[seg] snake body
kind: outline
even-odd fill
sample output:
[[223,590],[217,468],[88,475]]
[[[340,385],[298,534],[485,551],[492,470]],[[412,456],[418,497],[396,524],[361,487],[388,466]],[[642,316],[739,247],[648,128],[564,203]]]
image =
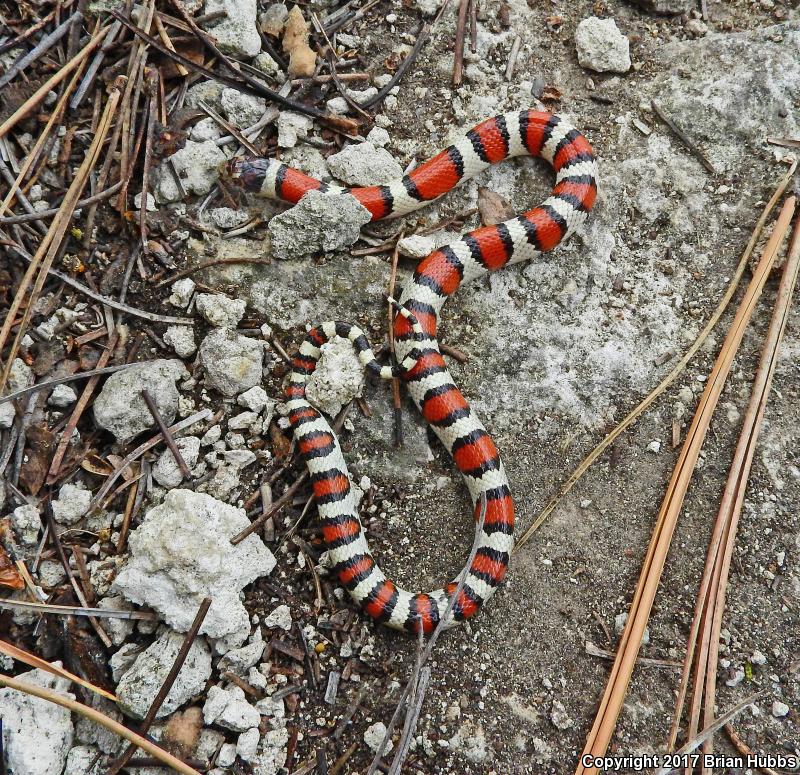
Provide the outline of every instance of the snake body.
[[350,323],[327,323],[310,330],[295,359],[286,390],[289,419],[299,451],[309,471],[330,559],[340,582],[367,614],[395,629],[430,632],[437,626],[457,585],[456,581],[430,593],[413,593],[400,588],[384,575],[372,557],[359,517],[341,447],[326,419],[307,401],[304,388],[318,361],[323,343],[337,335],[350,339],[363,366],[385,378],[400,374],[415,405],[452,456],[468,487],[477,520],[486,504],[478,547],[452,611],[452,622],[469,618],[489,599],[506,574],[514,542],[514,510],[507,477],[496,446],[450,376],[436,339],[438,316],[444,301],[463,283],[510,264],[530,260],[554,248],[584,222],[596,199],[596,162],[589,142],[565,119],[557,115],[527,110],[496,116],[472,128],[465,136],[397,181],[384,185],[348,189],[316,180],[271,158],[237,161],[233,174],[246,189],[294,203],[310,190],[351,194],[372,214],[372,220],[403,215],[432,202],[463,181],[508,158],[525,155],[540,157],[551,163],[557,176],[554,188],[544,203],[506,222],[477,229],[424,258],[403,289],[394,325],[398,367],[379,366],[363,333]]

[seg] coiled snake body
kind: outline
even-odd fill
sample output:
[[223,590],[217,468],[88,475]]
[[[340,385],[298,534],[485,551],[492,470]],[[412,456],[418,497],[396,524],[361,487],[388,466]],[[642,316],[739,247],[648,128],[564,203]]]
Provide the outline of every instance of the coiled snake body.
[[457,585],[456,581],[430,593],[414,593],[403,590],[385,576],[372,557],[350,487],[348,471],[337,439],[325,418],[305,398],[305,386],[320,357],[322,345],[336,334],[351,340],[364,367],[384,377],[401,376],[415,405],[449,452],[465,480],[478,520],[482,501],[486,504],[483,527],[476,553],[452,611],[455,622],[473,616],[503,580],[513,547],[514,509],[505,471],[496,447],[449,374],[436,339],[437,319],[443,303],[462,283],[509,264],[529,260],[554,248],[584,222],[596,198],[596,164],[590,144],[567,120],[554,114],[525,110],[485,120],[452,145],[398,180],[386,185],[348,189],[320,182],[273,159],[249,159],[235,163],[234,175],[246,189],[294,203],[310,190],[351,194],[372,214],[372,220],[403,215],[425,205],[495,163],[520,155],[539,156],[551,163],[556,173],[555,187],[544,203],[504,223],[477,229],[425,257],[404,287],[394,324],[398,367],[379,366],[362,331],[347,323],[327,323],[310,330],[294,361],[286,392],[289,418],[298,447],[310,474],[327,548],[339,581],[367,614],[393,628],[429,632],[438,624]]

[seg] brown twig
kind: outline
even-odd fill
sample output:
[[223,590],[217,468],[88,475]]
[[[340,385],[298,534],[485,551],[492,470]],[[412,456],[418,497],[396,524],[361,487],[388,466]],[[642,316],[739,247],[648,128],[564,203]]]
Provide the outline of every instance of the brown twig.
[[463,78],[464,47],[466,30],[467,14],[469,8],[470,0],[460,0],[456,29],[456,33],[454,49],[453,80],[453,85],[457,87],[462,84]]
[[154,400],[147,389],[142,389],[141,395],[158,427],[165,442],[169,450],[175,459],[180,470],[186,480],[191,480],[191,472],[181,453]]
[[[198,634],[207,613],[212,602],[211,598],[206,597],[201,602],[195,617],[185,637],[173,664],[162,685],[152,702],[140,726],[140,734],[146,734],[156,717],[157,713],[172,687],[183,665]],[[115,775],[126,766],[135,752],[138,746],[132,743],[109,768],[108,775]]]

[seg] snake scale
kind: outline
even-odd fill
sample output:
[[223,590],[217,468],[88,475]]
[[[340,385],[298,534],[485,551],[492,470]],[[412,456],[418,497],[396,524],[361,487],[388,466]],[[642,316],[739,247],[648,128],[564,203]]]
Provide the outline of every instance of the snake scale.
[[384,378],[400,375],[418,410],[452,456],[468,487],[477,520],[485,504],[481,536],[458,599],[454,601],[450,623],[473,617],[505,577],[514,543],[514,508],[506,474],[496,446],[454,382],[441,355],[436,336],[438,316],[445,300],[463,283],[510,264],[526,261],[554,248],[584,222],[597,194],[595,158],[588,140],[561,115],[525,110],[496,116],[477,125],[456,142],[399,179],[388,184],[350,189],[318,181],[276,160],[256,158],[234,161],[233,177],[247,190],[295,204],[309,190],[353,195],[371,214],[373,220],[405,215],[433,201],[490,166],[512,157],[528,155],[548,160],[556,172],[556,181],[550,196],[542,204],[503,223],[479,228],[436,250],[421,261],[403,289],[394,321],[397,366],[380,366],[363,331],[348,323],[329,322],[310,330],[293,362],[286,390],[289,419],[300,454],[308,468],[331,562],[340,582],[367,615],[396,629],[431,632],[441,619],[458,582],[428,593],[413,593],[400,588],[383,573],[372,556],[358,514],[345,461],[338,440],[325,418],[306,399],[306,382],[315,369],[324,343],[337,335],[350,340],[364,367]]

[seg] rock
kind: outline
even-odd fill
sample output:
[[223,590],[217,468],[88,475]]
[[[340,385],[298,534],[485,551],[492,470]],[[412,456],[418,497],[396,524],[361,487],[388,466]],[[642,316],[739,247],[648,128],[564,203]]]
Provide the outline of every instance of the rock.
[[189,139],[195,142],[200,143],[211,140],[212,141],[216,140],[222,137],[222,131],[214,119],[206,118],[195,123],[190,130]]
[[180,200],[184,195],[175,180],[170,165],[177,176],[186,195],[205,195],[212,189],[219,177],[221,165],[226,161],[226,156],[213,140],[207,140],[199,143],[187,139],[185,146],[173,154],[157,168],[156,199],[160,202],[172,202]]
[[428,256],[436,247],[434,240],[431,237],[423,235],[411,235],[400,240],[398,244],[399,248],[401,254],[407,257],[420,260]]
[[257,413],[261,413],[265,408],[269,407],[268,413],[271,418],[276,402],[270,398],[264,389],[259,386],[255,386],[237,396],[237,403],[251,411]]
[[195,290],[196,284],[191,278],[185,278],[175,282],[171,287],[171,294],[167,302],[177,307],[184,309],[187,307]]
[[[71,748],[68,753],[64,770],[63,775],[93,775],[100,770],[94,766],[98,761],[98,751],[95,747],[82,745]],[[100,762],[100,768],[103,766],[101,757]]]
[[[13,362],[10,370],[5,392],[9,394],[28,387],[34,383],[34,376],[31,368],[20,358],[16,358]],[[4,404],[0,404],[0,429],[6,429],[12,426],[15,416],[15,410],[14,406],[10,401]]]
[[264,627],[269,629],[274,628],[280,628],[288,632],[292,627],[293,623],[289,606],[282,604],[275,608],[269,615],[264,618],[263,623]]
[[67,385],[63,384],[55,386],[47,400],[47,404],[52,407],[59,408],[65,408],[73,404],[78,399],[74,389]]
[[245,676],[248,670],[259,662],[264,651],[265,643],[261,640],[253,640],[253,642],[239,648],[226,652],[220,661],[218,667],[219,672],[226,671],[230,671],[239,676]]
[[329,112],[338,115],[344,115],[348,113],[349,109],[349,105],[346,99],[340,95],[326,100],[326,106]]
[[284,727],[268,731],[262,738],[255,756],[250,762],[254,775],[276,775],[283,766],[286,760],[287,748],[289,737],[288,730]]
[[236,745],[231,743],[224,743],[222,746],[217,756],[216,762],[217,766],[225,768],[229,767],[234,763],[236,756]]
[[0,405],[0,429],[7,429],[12,427],[16,414],[13,403],[9,402]]
[[276,123],[278,131],[278,145],[282,148],[292,148],[297,144],[298,140],[306,137],[313,126],[312,120],[307,116],[290,111],[282,111],[279,116]]
[[694,37],[703,37],[708,31],[708,27],[702,20],[693,18],[688,20],[684,26],[685,31]]
[[384,147],[390,142],[390,136],[386,129],[376,126],[369,131],[366,137],[367,141],[378,147]]
[[260,739],[260,734],[258,728],[252,728],[239,735],[236,746],[236,753],[244,762],[251,762],[255,759],[258,746]]
[[[148,192],[146,199],[146,212],[155,212],[158,210],[155,199],[152,193]],[[142,202],[142,192],[139,192],[134,195],[134,206],[136,210],[140,210]]]
[[280,260],[344,249],[354,244],[359,238],[361,227],[371,220],[371,214],[356,199],[348,194],[328,194],[309,190],[294,207],[273,217],[268,226],[272,244],[272,254]]
[[631,0],[634,4],[651,13],[662,15],[675,15],[689,13],[695,6],[691,0]]
[[233,229],[246,223],[251,217],[247,210],[237,210],[227,207],[222,207],[218,208],[213,208],[210,212],[211,221],[219,228],[225,230]]
[[221,109],[221,96],[222,92],[225,87],[221,84],[212,80],[202,80],[189,88],[186,95],[185,106],[193,108],[200,108],[200,102],[204,102],[212,108]]
[[162,504],[148,511],[141,525],[131,533],[129,541],[131,557],[118,573],[112,588],[137,604],[150,606],[160,613],[171,627],[182,632],[187,631],[203,597],[211,597],[213,601],[200,631],[214,638],[228,637],[233,645],[241,644],[250,632],[249,617],[239,597],[240,590],[256,579],[269,574],[275,566],[275,559],[259,537],[252,535],[233,547],[228,540],[250,524],[243,510],[232,507],[207,495],[183,489],[169,491]]
[[258,122],[266,111],[266,102],[264,98],[246,94],[234,89],[228,88],[222,90],[221,99],[221,105],[229,120],[238,128],[245,129]]
[[556,728],[563,731],[570,728],[574,725],[574,721],[568,714],[564,705],[558,700],[553,700],[550,717],[551,721]]
[[110,658],[109,663],[112,673],[112,679],[115,684],[119,682],[124,674],[134,663],[138,655],[143,650],[140,646],[133,644],[125,644],[116,652]]
[[[184,477],[175,458],[170,450],[166,449],[162,452],[152,470],[153,477],[157,483],[166,488],[173,488],[180,485]],[[192,435],[176,439],[176,445],[187,466],[191,469],[197,464],[200,448],[200,440]]]
[[[52,775],[62,772],[74,738],[74,729],[69,710],[48,701],[31,696],[10,688],[2,688],[0,692],[0,716],[3,720],[3,745],[6,768],[14,775]],[[74,694],[67,691],[71,682],[42,670],[37,669],[20,674],[15,677],[26,684],[48,689],[72,700],[76,699]]]
[[[628,615],[626,611],[615,616],[615,621],[614,625],[615,633],[621,635],[627,623]],[[646,627],[642,639],[642,645],[648,645],[650,641],[649,627]]]
[[259,416],[254,412],[246,411],[229,418],[228,423],[229,430],[236,430],[253,429],[258,424],[259,429],[261,427]]
[[[346,90],[348,95],[353,101],[359,105],[363,105],[373,98],[378,94],[378,89],[371,86],[362,90],[348,89]],[[389,99],[387,96],[387,102]]]
[[180,360],[160,359],[137,365],[111,375],[94,402],[94,415],[98,425],[114,434],[118,441],[125,443],[140,433],[155,426],[155,421],[141,394],[142,389],[148,390],[162,418],[168,425],[173,422],[177,414],[180,395],[175,385],[176,380],[186,377],[186,369]]
[[785,703],[781,701],[777,700],[773,702],[771,710],[772,714],[775,718],[782,718],[787,716],[790,712],[790,707]]
[[58,498],[52,502],[52,511],[54,520],[60,524],[69,525],[75,524],[87,513],[92,497],[91,492],[69,483],[61,487]]
[[232,397],[260,383],[262,378],[263,342],[238,334],[234,331],[226,329],[216,329],[207,335],[200,346],[200,358],[204,371],[207,385],[227,397]]
[[332,417],[339,413],[342,407],[354,398],[361,395],[364,385],[364,370],[355,354],[352,344],[346,339],[337,337],[321,346],[322,354],[315,370],[307,383],[307,396],[309,401],[321,411]]
[[[127,638],[133,633],[135,626],[135,621],[126,619],[110,617],[104,620],[104,628],[111,638],[113,644],[118,647],[122,645]],[[134,610],[131,605],[122,595],[114,595],[102,598],[97,602],[97,607],[106,610]]]
[[[363,740],[371,751],[376,752],[385,737],[387,732],[387,726],[382,722],[376,722],[367,728],[363,735]],[[393,742],[388,740],[383,750],[384,755],[390,753],[393,748]]]
[[226,15],[221,19],[217,19],[201,26],[213,35],[222,51],[239,57],[251,58],[257,55],[261,49],[261,40],[257,26],[257,5],[256,0],[205,0],[204,15],[223,11]]
[[599,72],[610,72],[625,73],[630,69],[631,64],[628,38],[620,32],[614,19],[601,19],[597,17],[590,17],[579,22],[575,35],[575,40],[579,63],[583,67]]
[[266,11],[262,14],[259,21],[263,32],[274,37],[279,37],[283,31],[288,15],[288,8],[282,3],[274,3],[267,7]]
[[194,337],[194,327],[185,325],[173,325],[168,326],[163,336],[164,342],[171,347],[180,358],[187,358],[195,353],[197,348]]
[[38,509],[34,505],[25,504],[14,509],[11,515],[11,526],[18,539],[22,544],[30,546],[38,543],[38,533],[41,526],[41,521]]
[[487,742],[483,728],[480,724],[475,724],[467,719],[459,728],[455,735],[449,741],[450,748],[454,751],[460,753],[473,763],[480,764],[486,761],[488,756]]
[[257,709],[246,700],[244,691],[238,686],[232,686],[225,690],[217,686],[212,686],[207,693],[207,699],[203,709],[205,724],[213,724],[237,732],[243,732],[254,727],[257,727],[260,721],[260,715]]
[[[144,651],[138,656],[130,669],[124,674],[117,687],[118,705],[125,714],[136,719],[143,719],[173,665],[184,639],[179,633],[167,629]],[[193,643],[173,685],[155,718],[168,716],[204,689],[206,682],[212,673],[211,652],[204,638],[198,636]]]
[[236,326],[244,315],[247,303],[241,299],[233,299],[221,294],[199,293],[196,298],[196,307],[198,312],[207,322],[216,327],[225,327],[232,328]]
[[404,171],[400,165],[385,148],[375,145],[369,141],[347,146],[341,151],[328,157],[328,166],[331,172],[335,177],[349,185],[362,186],[385,184],[402,177]]

